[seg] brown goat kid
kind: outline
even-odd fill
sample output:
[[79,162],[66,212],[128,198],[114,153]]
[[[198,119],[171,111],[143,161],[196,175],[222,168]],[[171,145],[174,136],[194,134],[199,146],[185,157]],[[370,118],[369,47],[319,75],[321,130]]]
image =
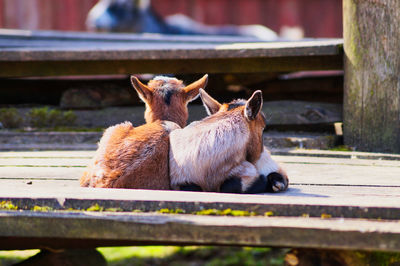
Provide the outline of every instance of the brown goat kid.
[[162,77],[157,77],[149,82],[147,86],[141,83],[136,77],[132,76],[131,81],[140,98],[145,102],[146,107],[145,116],[146,124],[138,127],[133,127],[129,121],[110,127],[104,132],[93,160],[87,171],[82,176],[80,182],[81,186],[90,187],[118,188],[153,189],[170,189],[169,169],[168,165],[169,147],[169,133],[173,130],[185,126],[188,118],[187,104],[198,96],[200,88],[205,88],[209,76],[205,75],[203,78],[185,87],[181,81],[174,78]]
[[240,193],[251,193],[274,192],[286,190],[288,186],[288,179],[286,174],[271,157],[268,151],[264,148],[262,134],[266,124],[265,117],[261,110],[263,101],[261,91],[256,91],[248,101],[242,100],[236,100],[228,104],[220,104],[203,90],[200,90],[200,95],[207,111],[211,115],[200,121],[195,122],[184,128],[175,130],[170,135],[170,170],[171,188],[176,189],[198,191]]

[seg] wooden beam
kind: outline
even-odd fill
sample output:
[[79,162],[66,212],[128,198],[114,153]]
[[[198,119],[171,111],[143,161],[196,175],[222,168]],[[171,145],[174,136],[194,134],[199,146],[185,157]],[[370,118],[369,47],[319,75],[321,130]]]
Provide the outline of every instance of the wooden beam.
[[400,153],[400,85],[399,81],[400,71],[399,65],[400,59],[400,53],[398,48],[400,44],[400,2],[388,0],[375,1],[345,0],[343,3],[345,67],[344,116],[344,143],[361,151],[372,151]]
[[38,76],[127,74],[136,73],[225,73],[275,72],[281,72],[303,70],[333,70],[342,69],[342,39],[305,40],[293,42],[258,42],[219,37],[214,40],[206,36],[201,42],[197,36],[191,37],[186,36],[180,37],[163,36],[156,38],[152,38],[134,35],[124,37],[117,35],[99,35],[89,34],[86,39],[81,35],[68,34],[64,36],[56,33],[53,37],[49,34],[45,35],[37,32],[23,34],[18,31],[14,34],[0,34],[0,77]]
[[183,245],[191,244],[196,245],[270,246],[281,247],[327,248],[358,250],[371,250],[400,251],[400,229],[397,221],[389,222],[370,221],[366,220],[275,217],[242,217],[187,215],[169,215],[153,213],[74,213],[68,212],[64,213],[22,212],[0,212],[0,248],[9,248],[10,237],[14,245],[20,248],[31,247],[30,241],[24,241],[30,237],[43,247],[46,243],[41,243],[40,239],[52,240],[57,243],[57,248],[62,248],[64,240],[70,241],[79,240],[84,243],[86,239],[91,241],[91,245],[102,246],[112,241],[125,241],[125,244],[151,244],[162,245],[166,244]]
[[[40,186],[2,182],[0,201],[10,201],[16,206],[23,210],[30,210],[37,206],[41,206],[55,210],[67,210],[71,208],[77,210],[85,210],[97,204],[105,210],[111,208],[119,208],[127,212],[136,210],[145,212],[158,211],[165,208],[173,210],[180,209],[189,214],[198,211],[210,209],[252,211],[260,215],[270,211],[274,216],[300,216],[320,217],[325,214],[333,217],[377,219],[397,219],[400,215],[400,209],[396,201],[400,193],[400,187],[390,186],[385,187],[373,186],[366,187],[346,185],[316,185],[308,184],[291,186],[288,192],[277,194],[250,195],[212,193],[200,193],[172,191],[139,190],[119,189],[90,189],[78,187],[77,181],[73,181],[75,186],[56,186],[52,187],[47,185]],[[56,184],[55,180],[49,180],[52,185]],[[32,181],[36,184],[37,180]]]
[[125,60],[111,60],[113,59],[90,61],[86,61],[86,55],[82,53],[80,61],[57,60],[53,61],[20,61],[16,62],[12,61],[0,61],[0,77],[46,76],[92,75],[103,75],[152,73],[157,74],[169,73],[178,74],[213,73],[240,73],[263,72],[283,72],[317,70],[339,70],[343,68],[341,56],[310,56],[264,58],[260,57],[248,58],[226,58],[204,59],[185,59],[175,58],[171,59]]
[[[288,171],[291,183],[288,191],[276,194],[243,195],[233,194],[121,189],[95,189],[78,187],[78,177],[94,153],[86,151],[74,152],[63,151],[31,152],[0,152],[0,249],[18,249],[43,247],[62,248],[132,245],[189,245],[230,245],[317,248],[359,250],[400,251],[400,230],[398,219],[400,212],[398,201],[400,194],[400,155],[344,152],[295,150],[285,156],[277,155],[272,156]],[[229,209],[235,210],[238,216],[204,215],[207,211],[221,214]],[[163,209],[173,213],[178,211],[183,214],[160,214]]]

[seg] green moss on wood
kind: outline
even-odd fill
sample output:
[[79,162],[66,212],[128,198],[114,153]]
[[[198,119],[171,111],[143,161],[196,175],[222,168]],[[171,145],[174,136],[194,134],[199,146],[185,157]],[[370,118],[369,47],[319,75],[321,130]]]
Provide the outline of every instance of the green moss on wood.
[[42,107],[40,108],[34,108],[30,110],[28,114],[29,120],[31,126],[37,128],[53,127],[68,126],[73,126],[77,118],[76,114],[72,111],[61,111],[57,109],[51,109],[48,107]]
[[324,213],[321,214],[321,219],[327,219],[332,218],[332,215]]
[[13,202],[9,201],[1,201],[0,204],[0,210],[18,210],[18,207],[11,203]]
[[161,213],[170,214],[186,214],[201,215],[222,216],[256,216],[257,214],[258,213],[247,211],[237,210],[233,210],[229,208],[224,210],[212,209],[207,209],[199,211],[189,212],[185,212],[187,211],[177,208],[179,209],[172,209],[164,208],[157,211],[157,212]]
[[356,252],[356,256],[366,265],[374,265],[387,266],[396,265],[400,264],[400,253],[390,252]]
[[106,208],[105,211],[108,212],[123,212],[123,209],[121,208]]
[[4,128],[17,128],[21,126],[23,120],[21,116],[16,108],[1,108],[0,111],[0,122]]
[[350,152],[354,150],[350,147],[345,145],[341,145],[334,147],[328,150],[335,151],[341,151]]
[[47,212],[55,210],[51,207],[47,206],[34,206],[32,209],[33,211],[38,212]]
[[253,216],[258,215],[254,212],[245,211],[239,210],[233,210],[229,208],[228,209],[222,210],[212,209],[208,209],[200,211],[195,212],[192,214],[199,215],[207,215],[226,216]]
[[184,214],[185,212],[184,210],[177,208],[179,209],[172,209],[165,208],[158,210],[159,213],[172,214]]
[[86,211],[96,212],[100,212],[104,211],[104,207],[99,206],[97,203],[96,204],[91,206],[92,207],[87,208]]
[[55,126],[57,127],[36,128],[33,130],[30,128],[23,128],[15,129],[16,132],[33,132],[31,131],[38,132],[103,132],[105,129],[101,127],[88,128],[84,127],[61,126],[60,126]]

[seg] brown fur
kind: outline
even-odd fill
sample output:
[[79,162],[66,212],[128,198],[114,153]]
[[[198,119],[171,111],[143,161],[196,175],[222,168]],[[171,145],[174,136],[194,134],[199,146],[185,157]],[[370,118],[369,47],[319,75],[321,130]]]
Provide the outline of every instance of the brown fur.
[[[97,153],[94,159],[94,167],[90,175],[97,178],[91,178],[88,185],[92,187],[121,188],[163,189],[169,189],[169,178],[164,178],[169,176],[168,171],[168,166],[165,162],[168,158],[168,132],[163,126],[160,120],[152,123],[135,128],[129,123],[120,124],[118,127],[112,128],[113,131],[109,139],[104,143],[99,143],[104,146],[104,153]],[[144,152],[150,155],[151,156],[144,156]],[[95,172],[101,170],[104,174]],[[152,178],[158,176],[161,178]]]
[[249,121],[248,125],[251,133],[247,145],[247,149],[246,160],[254,164],[259,158],[263,150],[263,131],[266,125],[264,117],[264,113],[263,115],[261,111],[254,121]]
[[173,130],[185,125],[188,116],[187,103],[196,97],[200,88],[205,86],[207,82],[207,74],[203,78],[186,87],[179,80],[163,77],[158,77],[147,86],[143,84],[136,78],[132,76],[132,84],[146,105],[145,117],[147,124],[134,128],[131,123],[127,122],[116,125],[107,129],[100,140],[98,149],[92,163],[87,171],[82,176],[80,182],[81,186],[116,188],[161,189],[170,189],[168,160],[169,148],[169,133]]

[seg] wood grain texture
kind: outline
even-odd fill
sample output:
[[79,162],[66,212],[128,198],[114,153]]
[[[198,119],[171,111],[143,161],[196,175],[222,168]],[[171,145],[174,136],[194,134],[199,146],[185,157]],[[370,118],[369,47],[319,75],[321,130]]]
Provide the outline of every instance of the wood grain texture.
[[3,240],[5,237],[77,239],[102,240],[123,240],[138,244],[143,243],[166,244],[186,244],[267,246],[334,248],[358,250],[379,250],[396,251],[400,250],[400,233],[398,222],[387,222],[348,220],[344,223],[342,219],[331,219],[325,220],[309,218],[273,218],[223,217],[179,215],[146,214],[66,213],[1,212],[0,217],[1,224],[0,233]]
[[39,41],[23,40],[13,40],[9,38],[0,38],[0,44],[2,47],[0,50],[1,62],[38,61],[54,61],[61,60],[70,61],[83,60],[87,61],[102,60],[153,60],[157,59],[161,60],[172,59],[207,59],[252,58],[268,58],[318,56],[341,56],[341,39],[327,40],[301,41],[292,42],[234,43],[195,43],[187,41],[164,42],[162,40],[142,42],[126,41],[114,41],[66,40],[61,41],[43,40]]
[[400,54],[397,48],[400,44],[400,1],[385,0],[377,2],[373,1],[345,0],[344,5],[344,35],[345,65],[344,124],[344,140],[346,144],[362,151],[389,152],[400,153],[400,87],[398,78],[400,74],[399,66],[400,62]]
[[[288,171],[291,184],[289,189],[286,193],[259,195],[236,195],[209,193],[199,193],[169,192],[138,190],[131,190],[89,189],[79,188],[77,181],[94,152],[46,151],[48,152],[6,152],[0,153],[0,195],[4,198],[31,200],[44,198],[51,199],[62,198],[77,202],[75,206],[87,208],[100,200],[105,204],[112,204],[116,208],[121,201],[128,201],[131,209],[153,206],[149,210],[154,210],[164,204],[170,208],[194,208],[188,202],[198,202],[197,208],[250,208],[261,208],[265,211],[271,210],[282,215],[301,215],[306,212],[318,216],[324,212],[340,217],[384,217],[393,219],[399,213],[390,208],[398,208],[397,200],[400,196],[400,162],[395,155],[390,161],[379,157],[366,156],[367,159],[355,159],[363,153],[350,153],[347,158],[345,152],[318,152],[323,157],[318,157],[317,151],[303,151],[303,154],[277,155],[272,156]],[[239,202],[247,205],[234,205]],[[67,206],[60,206],[56,208],[63,208]],[[326,209],[328,205],[333,209]],[[303,156],[307,153],[311,156]],[[147,202],[144,206],[140,204]]]
[[[20,211],[0,210],[0,249],[36,248],[45,246],[55,248],[88,247],[122,245],[172,244],[269,246],[361,250],[400,251],[400,207],[398,203],[400,198],[400,155],[346,152],[295,150],[272,156],[287,169],[291,183],[288,191],[283,193],[250,195],[169,191],[121,189],[92,189],[79,187],[78,178],[95,151],[0,152],[0,202],[11,201]],[[256,213],[254,217],[213,216],[192,215],[197,212],[210,209],[223,210],[229,209]],[[159,214],[160,209],[179,210],[186,214]],[[83,211],[95,205],[106,212],[91,212]],[[51,212],[31,211],[39,206],[50,208]]]
[[207,37],[208,42],[197,42],[198,37],[191,38],[187,37],[175,40],[170,37],[153,38],[146,38],[136,35],[129,37],[123,35],[112,40],[111,35],[91,34],[84,38],[82,34],[70,34],[66,36],[54,33],[52,38],[50,33],[20,32],[3,31],[4,35],[0,39],[0,66],[1,70],[0,76],[6,77],[17,76],[89,75],[112,74],[151,73],[242,73],[303,70],[329,70],[342,68],[342,43],[341,39],[325,40],[307,40],[295,42],[271,42],[257,43],[252,40],[248,43],[242,41],[234,42],[232,38],[218,38],[214,41]]

